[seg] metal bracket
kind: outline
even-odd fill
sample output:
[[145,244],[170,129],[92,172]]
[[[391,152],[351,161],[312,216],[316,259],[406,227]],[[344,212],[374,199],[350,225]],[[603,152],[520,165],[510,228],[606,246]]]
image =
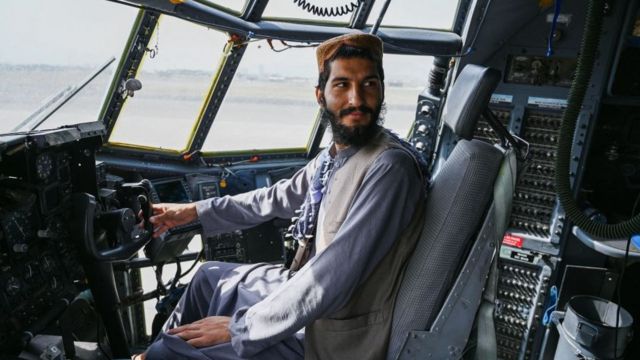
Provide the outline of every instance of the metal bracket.
[[492,204],[489,213],[462,269],[441,310],[430,329],[426,331],[410,331],[398,359],[402,360],[413,359],[459,359],[466,345],[478,307],[481,301],[486,280],[496,248],[496,242],[494,210],[495,204]]

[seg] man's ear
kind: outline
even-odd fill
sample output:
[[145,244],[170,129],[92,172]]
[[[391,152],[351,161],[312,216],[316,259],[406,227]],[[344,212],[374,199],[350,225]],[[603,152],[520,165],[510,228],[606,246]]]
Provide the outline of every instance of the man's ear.
[[326,103],[323,91],[319,88],[321,87],[316,86],[315,91],[317,102],[320,106],[324,107]]

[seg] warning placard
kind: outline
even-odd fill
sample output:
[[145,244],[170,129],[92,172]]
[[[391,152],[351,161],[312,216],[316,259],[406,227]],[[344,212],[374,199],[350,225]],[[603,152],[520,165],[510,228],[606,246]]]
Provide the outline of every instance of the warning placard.
[[520,248],[522,248],[523,242],[523,238],[516,236],[513,235],[509,233],[506,233],[503,238],[502,244],[509,246]]

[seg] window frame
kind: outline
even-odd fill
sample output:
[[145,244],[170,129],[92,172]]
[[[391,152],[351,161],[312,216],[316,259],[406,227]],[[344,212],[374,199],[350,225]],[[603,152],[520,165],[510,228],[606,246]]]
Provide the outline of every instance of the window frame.
[[[292,42],[318,43],[332,37],[356,30],[368,32],[372,29],[366,23],[374,1],[365,0],[363,10],[354,14],[348,27],[324,22],[303,23],[286,21],[262,20],[260,16],[269,2],[264,0],[248,0],[242,15],[236,16],[209,4],[207,0],[198,0],[194,3],[185,3],[178,5],[171,11],[165,9],[141,10],[140,16],[164,14],[173,16],[209,27],[214,30],[225,31],[235,38],[236,44],[249,39],[279,39]],[[215,76],[208,96],[189,140],[187,149],[183,153],[150,147],[105,143],[106,152],[138,155],[142,156],[151,155],[185,161],[196,153],[204,159],[228,161],[241,159],[245,160],[254,155],[261,155],[262,159],[289,157],[295,155],[309,157],[317,151],[326,127],[317,117],[305,148],[279,148],[260,150],[259,154],[254,150],[215,152],[202,153],[201,149],[215,119],[219,105],[223,101],[246,47],[233,51],[226,47],[220,64]],[[462,37],[453,31],[380,26],[380,36],[387,46],[385,53],[404,54],[409,55],[418,53],[433,56],[450,56],[458,53],[462,47]],[[117,86],[132,70],[136,73],[140,62],[130,60],[136,56],[135,46],[142,44],[146,49],[151,37],[139,41],[145,31],[144,20],[134,22],[129,44],[124,51],[130,55],[126,58],[122,57],[112,84],[110,103],[105,101],[101,115],[109,136],[115,123],[108,115],[119,105],[114,103],[113,97],[118,95]],[[452,21],[456,24],[458,12]],[[259,19],[252,22],[244,19]],[[228,49],[231,53],[225,56]]]
[[[117,125],[119,118],[114,121],[112,126],[109,130],[108,135],[105,139],[105,146],[115,148],[150,151],[174,155],[180,155],[185,153],[191,146],[196,132],[213,96],[215,87],[220,77],[220,69],[222,65],[219,65],[213,73],[212,77],[202,101],[197,117],[194,120],[184,145],[184,148],[178,149],[163,148],[158,146],[111,141],[112,131]],[[230,49],[228,41],[224,47],[220,57],[220,64],[225,62]],[[144,54],[135,70],[133,77],[137,78],[140,71],[142,70],[145,59]],[[164,14],[160,14],[150,35],[149,40],[151,40],[158,29],[161,19]],[[126,106],[129,96],[121,101],[121,110]],[[121,113],[117,115],[120,117]]]

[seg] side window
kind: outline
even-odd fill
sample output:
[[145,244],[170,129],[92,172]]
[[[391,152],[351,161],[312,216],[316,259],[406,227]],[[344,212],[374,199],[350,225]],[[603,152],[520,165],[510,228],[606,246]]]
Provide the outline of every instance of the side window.
[[[97,121],[103,100],[137,14],[137,9],[104,1],[44,0],[4,2],[0,11],[0,41],[3,49],[0,54],[0,133],[29,130],[44,120],[36,129],[48,129],[70,124]],[[112,58],[116,58],[109,66],[82,89],[78,87]],[[77,94],[64,104],[65,99],[76,90]],[[45,117],[54,109],[60,107],[49,118]]]
[[238,69],[214,121],[208,136],[203,146],[203,151],[211,153],[282,149],[305,149],[315,126],[318,108],[315,98],[315,87],[317,80],[317,69],[315,63],[315,48],[291,48],[282,53],[273,52],[265,41],[250,42]]
[[429,56],[418,56],[406,55],[384,54],[385,83],[385,96],[386,112],[384,116],[384,126],[391,129],[403,138],[407,136],[415,119],[415,114],[418,95],[426,86],[428,82],[428,75],[432,65],[433,57]]
[[108,142],[113,145],[158,149],[180,152],[185,150],[200,118],[211,88],[227,38],[226,33],[210,30],[205,27],[167,16],[161,16],[151,40],[146,54],[136,76],[142,83],[142,89],[137,91],[134,96],[127,99],[115,125]]

